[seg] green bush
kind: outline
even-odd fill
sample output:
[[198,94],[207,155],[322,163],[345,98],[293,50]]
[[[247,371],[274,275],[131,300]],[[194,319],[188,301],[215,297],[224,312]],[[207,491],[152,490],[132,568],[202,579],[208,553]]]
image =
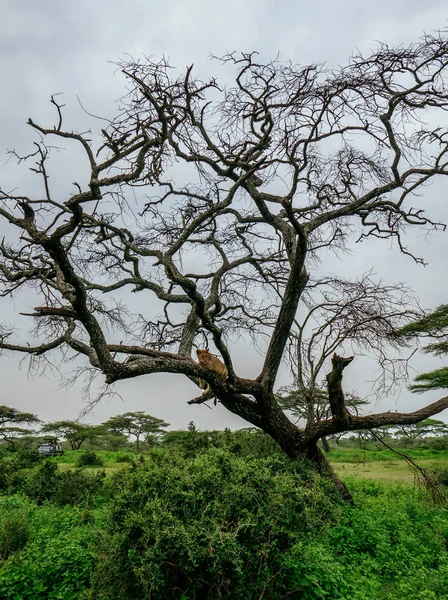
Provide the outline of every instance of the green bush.
[[94,451],[87,450],[80,455],[77,460],[76,464],[78,467],[95,466],[104,466],[104,460],[98,455]]
[[5,492],[9,489],[12,477],[16,470],[15,469],[10,461],[4,460],[0,460],[0,492]]
[[97,473],[90,474],[78,469],[78,470],[65,471],[58,474],[57,481],[50,499],[54,503],[60,506],[70,505],[91,504],[95,501],[95,498],[102,496],[105,488],[105,472],[101,471]]
[[[361,463],[375,461],[382,461],[380,462],[402,459],[395,453],[387,449],[377,449],[373,450],[369,449],[361,450],[333,450],[327,457],[333,462]],[[413,460],[430,459],[443,459],[448,460],[448,452],[445,450],[437,450],[433,448],[429,449],[419,448],[398,449]]]
[[88,524],[71,508],[59,508],[52,506],[36,506],[28,499],[17,496],[0,498],[0,514],[6,514],[10,518],[15,514],[16,524],[18,515],[28,515],[29,526],[26,541],[22,533],[20,540],[20,552],[12,551],[0,570],[0,598],[7,600],[48,600],[52,599],[77,600],[81,591],[88,585],[94,557],[89,547],[92,536],[92,525]]
[[39,504],[50,502],[59,506],[85,504],[92,504],[95,498],[100,499],[105,491],[105,472],[91,473],[78,469],[74,469],[66,471],[59,471],[57,465],[47,460],[36,469],[25,471],[11,472],[7,480],[7,489],[9,493],[21,492]]
[[348,581],[356,582],[354,598],[390,600],[440,600],[448,597],[448,519],[445,509],[431,505],[421,493],[409,486],[387,486],[371,481],[353,481],[348,484],[355,493],[356,504],[355,508],[345,507],[338,524],[329,528],[324,540],[326,547],[332,549],[335,558],[347,567],[345,575]]
[[41,462],[42,458],[35,449],[21,449],[16,453],[14,462],[18,469],[33,467]]
[[40,467],[28,473],[18,473],[16,479],[12,480],[10,484],[11,490],[16,491],[22,491],[29,497],[38,503],[42,503],[47,500],[50,500],[54,493],[57,484],[58,472],[57,465],[46,460]]
[[[428,503],[424,493],[409,486],[392,486],[370,480],[346,481],[355,498],[355,507],[340,503],[330,482],[321,480],[309,465],[273,455],[264,458],[235,455],[235,437],[225,432],[212,438],[227,441],[219,448],[209,448],[191,456],[174,446],[156,448],[113,476],[80,469],[58,470],[52,458],[31,469],[17,470],[15,455],[3,459],[7,491],[19,490],[29,496],[0,496],[0,598],[10,600],[88,600],[171,600],[260,600],[319,600],[442,600],[448,597],[448,516],[445,509]],[[100,453],[107,462],[117,462],[117,453]],[[447,475],[441,469],[439,479]]]
[[30,529],[29,516],[26,511],[19,509],[11,513],[0,515],[0,561],[6,560],[10,555],[23,548],[28,541]]
[[132,453],[128,452],[126,453],[120,452],[115,455],[114,460],[117,463],[132,463],[135,455]]
[[151,596],[152,600],[205,598],[233,600],[259,598],[265,588],[264,598],[280,598],[296,588],[301,590],[301,598],[311,600],[326,597],[335,599],[349,597],[349,587],[344,581],[340,566],[331,566],[332,555],[322,547],[309,547],[314,537],[331,521],[338,506],[332,487],[318,478],[306,465],[275,459],[243,459],[223,450],[212,449],[189,459],[158,454],[144,465],[118,474],[113,481],[113,499],[107,529],[96,542],[99,551],[90,598],[132,600]]
[[434,470],[434,475],[436,476],[437,482],[444,486],[448,487],[448,467],[439,467]]

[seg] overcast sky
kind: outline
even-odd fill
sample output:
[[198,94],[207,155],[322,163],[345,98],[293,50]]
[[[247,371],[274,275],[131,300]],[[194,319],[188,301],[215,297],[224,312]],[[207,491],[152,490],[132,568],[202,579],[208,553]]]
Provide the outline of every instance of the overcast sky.
[[[77,101],[78,95],[87,110],[96,114],[113,116],[116,100],[124,93],[124,79],[113,63],[127,54],[137,58],[147,54],[157,58],[165,54],[173,65],[182,68],[192,63],[202,76],[213,75],[216,65],[208,57],[231,51],[259,51],[264,59],[274,58],[277,54],[296,63],[327,62],[331,65],[345,64],[353,50],[370,51],[380,40],[392,46],[416,41],[424,33],[447,27],[448,10],[444,0],[379,1],[367,3],[351,0],[303,2],[297,1],[228,0],[224,2],[174,0],[170,2],[98,0],[56,1],[0,0],[1,29],[0,40],[0,80],[2,87],[0,118],[0,155],[13,148],[26,152],[33,140],[31,129],[25,124],[28,116],[41,123],[52,124],[53,113],[48,101],[51,94],[63,92],[67,118],[81,127],[85,117]],[[204,406],[189,407],[186,402],[198,389],[183,376],[156,375],[119,383],[116,387],[123,397],[102,401],[86,419],[91,422],[101,422],[113,415],[130,410],[144,410],[171,423],[172,427],[184,428],[191,419],[201,428],[245,427],[244,422],[218,406],[211,410]],[[388,242],[360,245],[358,252],[347,259],[344,269],[358,276],[371,268],[389,282],[404,281],[416,291],[424,307],[433,307],[448,301],[447,254],[447,233],[428,238],[415,232],[410,239],[413,250],[428,261],[427,267],[419,267],[409,258],[392,251]],[[0,356],[0,376],[2,380],[0,403],[37,413],[44,421],[76,417],[84,407],[80,385],[60,391],[56,377],[28,379],[26,362],[20,368],[18,356]],[[440,182],[425,190],[431,215],[448,223],[447,183]],[[6,188],[31,188],[32,179],[5,157],[0,163],[0,185]],[[400,397],[383,401],[381,409],[413,410],[442,396],[438,393],[415,396],[404,390]],[[373,378],[370,363],[360,360],[357,367],[347,369],[346,386],[364,395],[370,387],[364,382]],[[256,376],[261,361],[248,345],[237,350],[243,364],[236,369],[243,376]],[[61,187],[73,181],[71,155],[59,160]],[[419,355],[412,364],[420,371],[441,366],[436,359]],[[281,374],[279,384],[287,382],[287,371]],[[24,300],[18,308],[31,308]]]

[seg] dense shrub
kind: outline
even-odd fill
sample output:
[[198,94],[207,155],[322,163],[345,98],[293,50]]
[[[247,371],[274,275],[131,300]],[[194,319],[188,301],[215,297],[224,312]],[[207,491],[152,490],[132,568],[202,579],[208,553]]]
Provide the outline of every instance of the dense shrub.
[[411,486],[385,486],[375,481],[350,481],[350,489],[355,492],[356,504],[354,508],[345,507],[341,514],[340,522],[335,526],[329,528],[323,541],[328,548],[332,548],[335,559],[345,565],[346,580],[355,582],[356,593],[352,598],[391,600],[439,600],[448,598],[448,517],[444,508],[436,507],[426,500],[424,496]]
[[98,500],[107,495],[104,472],[94,473],[85,472],[79,469],[75,469],[67,471],[59,471],[55,462],[45,461],[35,469],[21,471],[14,468],[13,464],[5,464],[6,469],[0,472],[0,491],[11,493],[20,492],[39,504],[50,502],[60,506],[82,504],[91,504],[94,498]]
[[40,467],[28,473],[18,474],[17,478],[11,482],[11,488],[15,491],[22,491],[28,496],[39,503],[49,500],[54,495],[54,491],[57,485],[58,469],[56,464],[45,460]]
[[115,457],[114,459],[116,463],[132,463],[134,459],[134,455],[132,453],[128,452],[127,453],[123,452],[118,452]]
[[10,461],[0,460],[0,493],[5,493],[9,488],[12,477],[15,470],[13,466]]
[[28,540],[30,531],[29,514],[24,510],[19,508],[16,510],[0,514],[0,561],[6,560],[10,555],[23,548],[26,544]]
[[264,598],[279,598],[294,589],[301,589],[301,598],[311,600],[327,596],[334,599],[347,597],[349,590],[338,567],[331,564],[332,555],[320,546],[315,546],[312,538],[333,520],[338,503],[330,486],[321,480],[305,465],[283,460],[242,459],[222,450],[213,449],[190,459],[157,454],[152,461],[119,474],[113,482],[114,492],[107,532],[98,539],[100,551],[93,581],[92,598],[131,600],[138,598],[167,599],[219,598],[233,600],[259,598],[265,588]]
[[[383,448],[383,449],[343,450],[333,450],[328,457],[333,462],[363,463],[366,462],[386,462],[392,460],[401,460],[400,456],[390,450]],[[448,452],[445,450],[437,450],[433,448],[426,449],[422,448],[408,448],[399,450],[415,461],[430,459],[441,459],[448,460]]]
[[16,467],[20,469],[25,468],[31,468],[38,464],[42,461],[42,458],[35,449],[29,449],[23,448],[17,452],[14,458],[14,462]]
[[434,474],[438,483],[444,486],[448,487],[448,467],[443,466],[445,467],[439,467],[434,470]]
[[0,598],[7,600],[47,600],[52,599],[75,600],[79,598],[80,591],[87,586],[93,562],[93,552],[89,548],[92,537],[92,525],[86,525],[81,516],[71,508],[59,508],[52,506],[44,506],[38,507],[25,497],[14,496],[5,498],[0,497],[0,514],[5,514],[11,523],[15,520],[16,526],[22,518],[24,524],[26,519],[29,524],[25,540],[23,528],[19,541],[20,547],[11,548],[7,559],[0,568]]
[[97,473],[89,474],[78,469],[76,470],[62,472],[58,474],[56,485],[50,498],[51,501],[60,506],[85,504],[90,505],[97,500],[101,499],[104,500],[105,484],[105,472],[101,471]]
[[104,460],[98,455],[92,451],[88,450],[79,455],[76,463],[78,467],[97,466],[104,466]]
[[240,456],[246,456],[252,458],[257,456],[262,457],[281,457],[283,453],[276,442],[268,435],[261,431],[255,428],[249,428],[233,431],[226,429],[223,431],[200,431],[191,423],[188,431],[170,431],[165,433],[161,442],[162,447],[176,450],[186,456],[193,457],[200,451],[213,448],[222,448],[228,450],[234,454]]
[[[209,438],[220,445],[190,455],[172,445],[154,449],[121,469],[114,477],[81,469],[58,470],[53,458],[33,468],[17,469],[17,453],[10,453],[2,462],[7,492],[18,491],[29,496],[0,496],[0,598],[10,600],[34,599],[85,600],[218,600],[285,600],[292,598],[307,600],[442,600],[448,597],[448,517],[445,509],[431,505],[422,492],[410,486],[389,486],[372,480],[347,482],[356,502],[354,507],[342,504],[329,483],[320,479],[306,463],[294,463],[275,453],[264,458],[241,456],[235,450],[235,436],[226,432]],[[118,462],[116,452],[102,453],[107,463]],[[263,438],[250,437],[251,442],[264,444]],[[72,465],[82,453],[74,451]],[[368,456],[384,454],[371,450]],[[447,475],[440,469],[439,480]]]

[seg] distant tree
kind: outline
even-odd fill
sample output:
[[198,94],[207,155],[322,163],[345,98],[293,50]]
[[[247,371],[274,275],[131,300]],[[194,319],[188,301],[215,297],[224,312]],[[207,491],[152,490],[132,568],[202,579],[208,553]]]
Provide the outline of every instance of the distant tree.
[[410,441],[414,441],[418,438],[426,436],[431,436],[435,437],[448,434],[448,424],[443,421],[434,419],[427,419],[419,423],[411,425],[401,425],[395,426],[395,436],[405,438]]
[[172,448],[185,448],[189,434],[189,432],[185,430],[170,430],[165,433],[161,441],[161,445],[165,447]]
[[97,442],[102,446],[113,451],[117,451],[125,447],[128,443],[128,439],[126,435],[122,434],[115,434],[104,429],[100,433],[96,438]]
[[135,437],[137,449],[140,449],[140,441],[142,437],[152,436],[163,432],[163,428],[169,426],[169,423],[141,411],[127,412],[123,414],[115,416],[103,423],[103,427],[115,434],[126,434]]
[[[435,311],[428,314],[423,318],[407,325],[400,329],[398,333],[402,336],[407,337],[429,338],[435,340],[423,348],[426,353],[431,353],[437,356],[443,356],[448,355],[448,304],[439,306]],[[416,384],[410,386],[411,391],[419,393],[435,389],[448,389],[448,365],[430,372],[421,374],[415,377]]]
[[16,436],[28,436],[35,432],[28,428],[24,428],[23,425],[31,425],[38,424],[42,421],[34,414],[20,411],[17,409],[2,405],[0,408],[0,438],[13,446]]
[[81,445],[87,440],[91,440],[102,433],[101,429],[97,426],[87,424],[83,424],[72,420],[63,420],[45,424],[41,429],[41,433],[52,433],[59,437],[62,437],[69,442],[72,450],[80,449]]

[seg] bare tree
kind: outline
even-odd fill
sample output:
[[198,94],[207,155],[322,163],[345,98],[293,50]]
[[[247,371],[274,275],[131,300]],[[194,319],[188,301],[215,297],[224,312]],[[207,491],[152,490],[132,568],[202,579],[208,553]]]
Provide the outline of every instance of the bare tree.
[[[30,314],[37,324],[38,341],[33,345],[12,343],[10,330],[3,328],[0,347],[4,349],[45,357],[56,350],[84,355],[90,367],[104,374],[107,383],[151,373],[169,372],[207,381],[212,391],[189,402],[203,402],[214,395],[227,409],[270,434],[291,457],[306,455],[323,470],[329,468],[316,443],[322,436],[391,424],[416,423],[448,407],[448,397],[409,414],[396,413],[356,416],[346,411],[341,375],[352,359],[334,355],[327,383],[332,418],[308,423],[304,429],[294,426],[275,400],[274,387],[280,363],[300,334],[296,316],[312,290],[314,261],[330,248],[341,252],[351,240],[370,236],[395,240],[401,251],[412,256],[401,235],[407,226],[434,229],[442,226],[426,215],[416,194],[436,176],[448,174],[447,150],[448,131],[424,123],[431,110],[441,118],[448,105],[447,67],[448,43],[443,32],[406,48],[391,49],[382,44],[372,56],[354,55],[347,67],[333,71],[318,65],[303,67],[276,61],[261,64],[256,54],[228,55],[219,60],[235,69],[235,82],[229,86],[194,78],[192,66],[178,76],[164,60],[128,62],[121,65],[129,86],[116,118],[101,132],[101,139],[64,128],[62,106],[52,97],[57,113],[56,126],[48,128],[28,120],[40,137],[33,154],[20,158],[34,161],[32,168],[42,179],[42,196],[32,198],[2,189],[0,215],[5,222],[7,239],[0,245],[3,296],[9,296],[31,287],[43,300]],[[53,141],[77,143],[87,162],[89,173],[68,198],[61,198],[52,191],[48,162]],[[229,350],[229,342],[245,334],[268,342],[260,375],[252,380],[239,377]],[[191,359],[192,348],[209,344],[219,352],[229,372],[225,381]],[[145,296],[143,313],[136,317],[126,312],[119,302],[128,289]],[[122,332],[112,338],[109,325]],[[379,322],[373,310],[371,322]]]
[[[355,281],[347,281],[336,277],[318,279],[314,282],[310,279],[302,298],[306,310],[296,317],[290,336],[289,353],[295,382],[281,393],[283,408],[299,409],[298,415],[310,424],[316,421],[331,418],[331,414],[327,391],[323,391],[320,381],[332,355],[348,345],[354,353],[366,352],[370,355],[375,355],[379,363],[381,375],[374,382],[377,393],[388,391],[407,378],[407,360],[399,358],[390,351],[400,347],[403,341],[395,334],[401,323],[414,319],[421,312],[415,304],[409,290],[403,285],[386,285],[374,281],[370,272]],[[360,400],[356,394],[345,402],[352,408],[369,402]]]

